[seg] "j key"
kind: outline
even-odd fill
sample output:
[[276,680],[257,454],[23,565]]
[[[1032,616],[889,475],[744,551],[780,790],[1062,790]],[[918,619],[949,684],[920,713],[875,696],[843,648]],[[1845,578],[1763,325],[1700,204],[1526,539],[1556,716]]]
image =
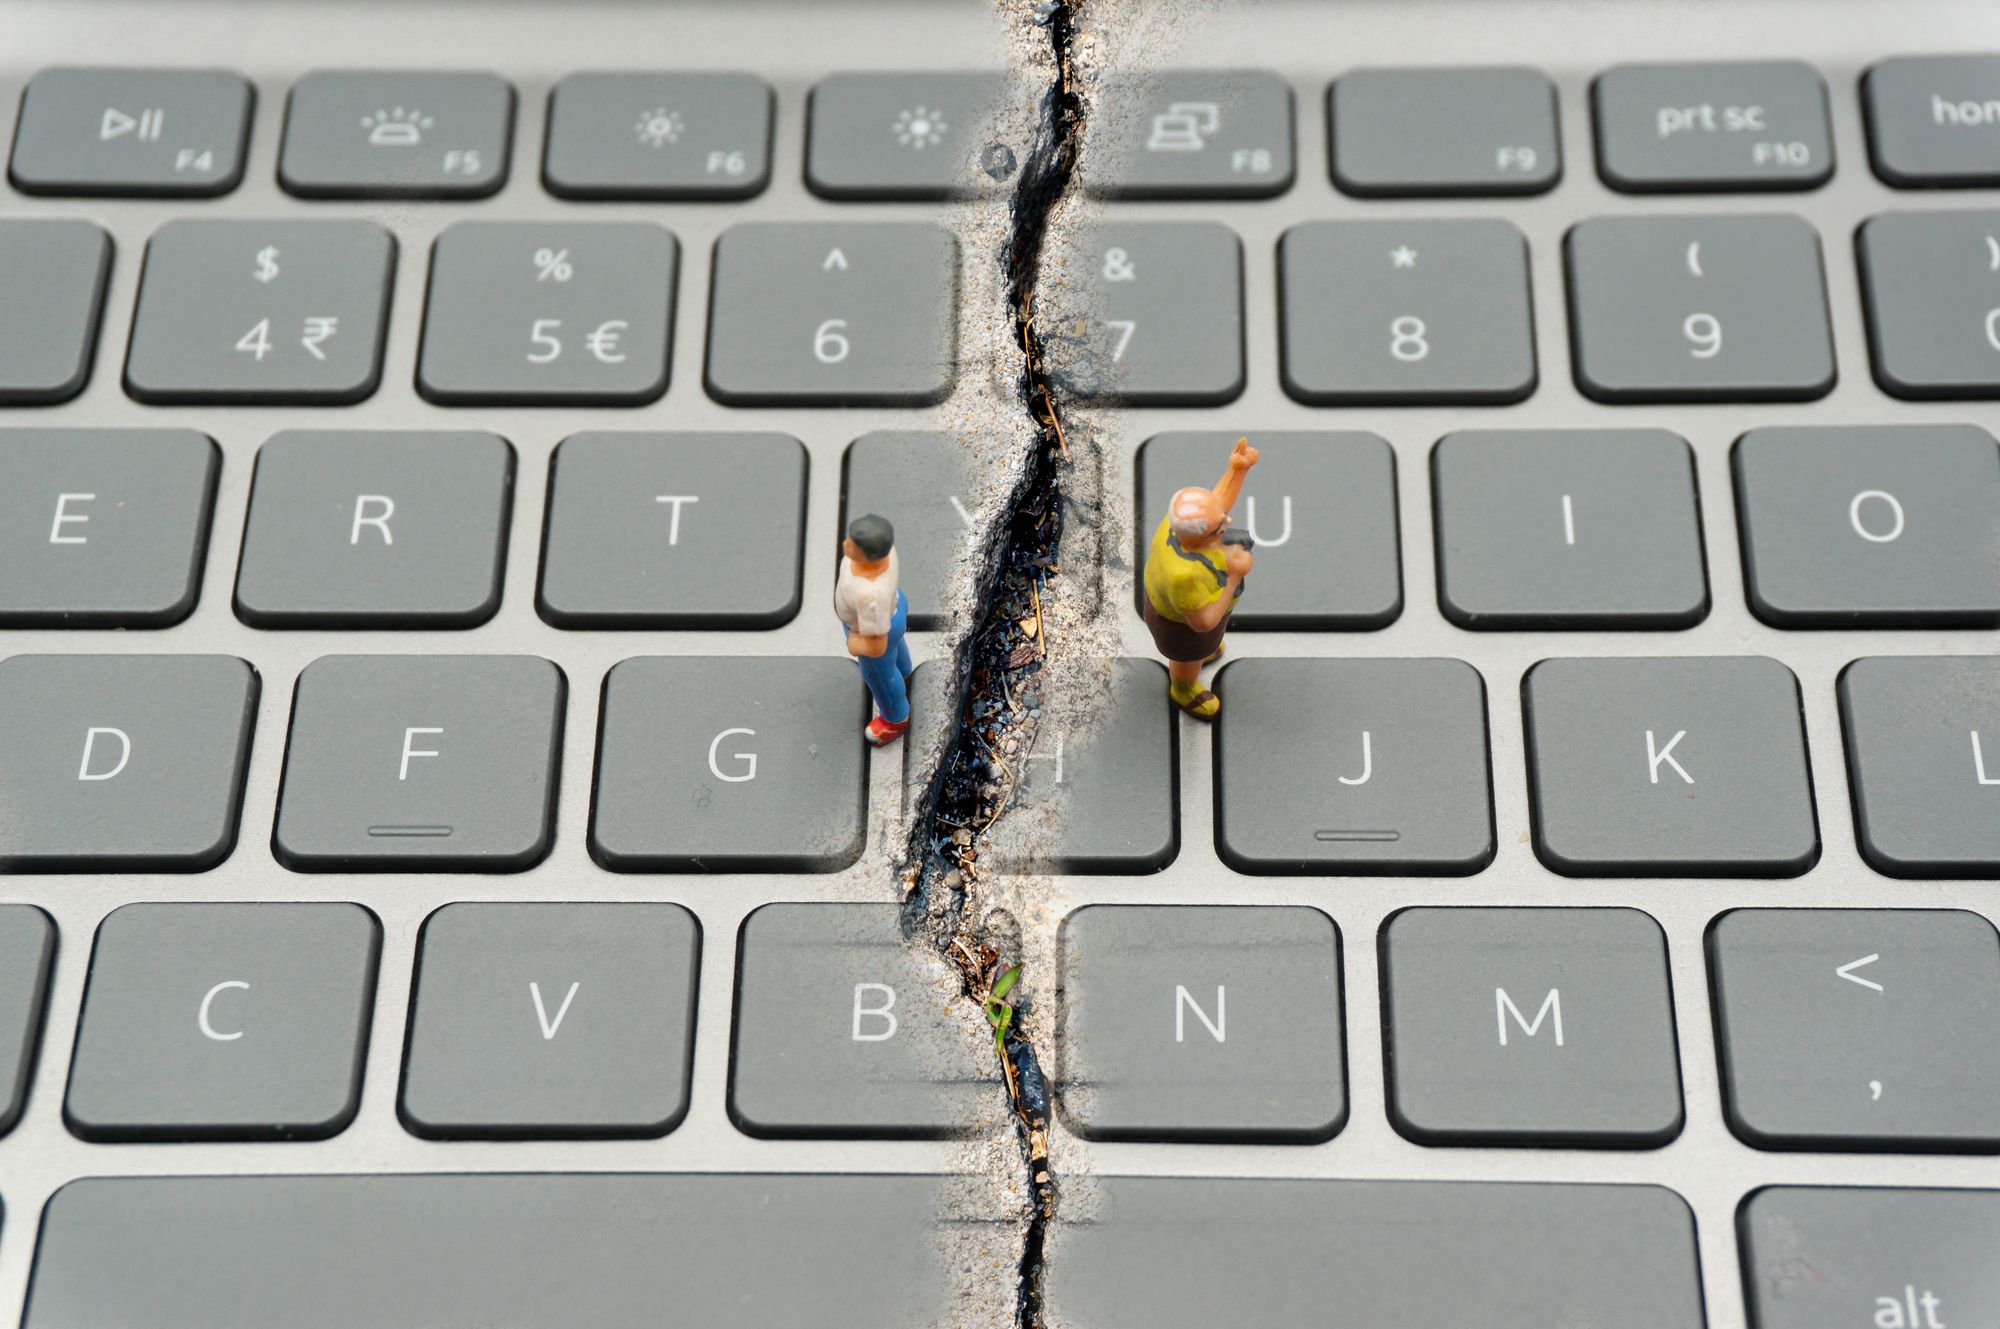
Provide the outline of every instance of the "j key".
[[1215,735],[1217,851],[1236,870],[1253,873],[1466,875],[1483,869],[1495,854],[1483,681],[1473,668],[1457,660],[1344,660],[1256,659],[1226,665],[1215,689],[1225,702]]
[[145,904],[127,905],[108,916],[98,930],[65,1102],[65,1118],[75,1132],[92,1140],[317,1139],[335,1135],[351,1121],[358,1105],[381,931],[373,915],[354,904]]
[[1887,183],[1904,188],[1965,187],[2000,184],[2000,84],[2000,54],[1889,58],[1870,69],[1863,82],[1863,96],[1875,172]]
[[1143,907],[1099,905],[1077,910],[1062,922],[1059,1104],[1069,1126],[1088,1139],[1315,1142],[1330,1138],[1347,1119],[1339,942],[1334,922],[1316,909],[1301,907]]
[[1399,1132],[1426,1144],[1658,1147],[1678,1135],[1684,1121],[1665,938],[1654,919],[1630,909],[1417,908],[1394,915],[1382,939],[1385,1059],[1390,1072],[1390,1114]]
[[1880,657],[1857,660],[1842,673],[1838,684],[1860,851],[1875,869],[1896,877],[2000,877],[2000,661],[1988,656]]
[[1044,1302],[1052,1322],[1101,1329],[1194,1329],[1246,1321],[1260,1325],[1396,1326],[1400,1329],[1545,1329],[1553,1325],[1616,1325],[1623,1329],[1700,1329],[1705,1322],[1692,1216],[1685,1202],[1667,1189],[1639,1186],[1111,1177],[1094,1179],[1083,1216],[1065,1206],[1051,1233]]
[[1290,229],[1280,241],[1282,374],[1285,390],[1300,401],[1323,404],[1450,402],[1510,403],[1531,395],[1537,383],[1525,237],[1510,224],[1491,220],[1309,222]]
[[228,71],[109,68],[62,68],[43,71],[31,80],[23,97],[9,176],[17,188],[32,194],[201,196],[228,193],[240,182],[253,97],[251,86],[241,77]]
[[469,198],[493,194],[506,182],[514,103],[513,88],[494,74],[469,71],[318,71],[300,78],[291,91],[278,170],[280,183],[292,194],[314,197],[384,197]]
[[471,627],[489,619],[498,607],[514,469],[513,451],[504,439],[487,433],[290,431],[272,437],[259,451],[235,594],[238,616],[258,627]]
[[1278,74],[1259,70],[1178,70],[1134,75],[1111,81],[1089,122],[1085,172],[1096,194],[1129,198],[1263,197],[1285,192],[1294,179],[1292,90]]
[[1903,398],[1979,398],[2000,396],[2000,211],[1885,214],[1864,222],[1857,239],[1875,378],[1884,391]]
[[[85,1179],[59,1190],[46,1209],[27,1324],[32,1329],[147,1323],[201,1325],[209,1329],[350,1329],[357,1324],[460,1326],[534,1325],[544,1329],[650,1329],[668,1306],[694,1324],[799,1329],[815,1326],[913,1326],[945,1323],[964,1309],[962,1268],[1013,1270],[1021,1257],[1015,1228],[956,1198],[952,1181],[930,1175],[592,1174],[385,1175]],[[950,1258],[940,1243],[940,1213],[947,1215]],[[1011,1286],[986,1300],[1012,1308]]]
[[1710,928],[1708,947],[1727,1115],[1734,1132],[1751,1144],[1771,1148],[2000,1152],[2000,1024],[2000,937],[1987,919],[1958,910],[1733,910]]
[[1593,85],[1599,168],[1605,183],[1627,192],[1809,189],[1827,181],[1834,163],[1824,82],[1810,65],[1796,61],[1701,64],[1639,64],[1619,66],[1602,74]]
[[12,1129],[18,1120],[26,1098],[41,1032],[44,1001],[56,944],[56,929],[42,910],[24,904],[0,904],[0,1135]]
[[678,247],[673,235],[650,223],[461,223],[445,231],[435,243],[417,384],[426,397],[447,404],[642,404],[660,397],[667,385]]
[[621,662],[606,675],[590,835],[591,852],[613,871],[658,872],[835,871],[854,862],[861,852],[865,826],[865,691],[853,666],[840,658],[638,657]]
[[581,73],[562,78],[551,93],[543,182],[552,193],[571,199],[734,199],[760,194],[768,183],[773,92],[767,83],[744,74],[680,72],[672,73]]
[[1150,405],[1214,405],[1236,399],[1244,387],[1241,245],[1231,230],[1211,222],[1098,224],[1074,251],[1062,256],[1043,347],[1056,382],[1076,395]]
[[20,656],[0,662],[0,865],[0,871],[200,871],[220,862],[235,846],[245,767],[259,694],[258,676],[244,661],[224,655]]
[[688,1106],[699,931],[692,914],[673,904],[458,904],[435,911],[423,927],[400,1105],[401,1118],[418,1134],[444,1138],[656,1137],[678,1126]]
[[[1365,630],[1383,627],[1399,616],[1403,603],[1399,555],[1395,463],[1391,447],[1377,435],[1359,432],[1266,431],[1255,436],[1261,460],[1248,476],[1232,520],[1264,551],[1283,548],[1284,552],[1259,561],[1230,620],[1232,629]],[[1140,511],[1134,534],[1143,552],[1173,493],[1189,484],[1209,484],[1237,434],[1189,432],[1157,435],[1145,443],[1138,454]]]
[[550,848],[566,690],[563,673],[544,659],[522,656],[327,656],[314,661],[299,675],[272,848],[286,866],[303,871],[519,871],[540,860]]
[[846,451],[842,504],[841,531],[852,518],[868,513],[892,514],[900,565],[900,585],[909,603],[909,622],[912,629],[929,630],[945,626],[948,586],[959,559],[969,553],[980,531],[978,504],[994,460],[991,451],[952,434],[914,431],[876,431],[857,438]]
[[1332,84],[1329,101],[1333,180],[1344,192],[1364,196],[1401,197],[1441,195],[1533,194],[1549,190],[1561,176],[1555,88],[1545,74],[1527,67],[1359,69],[1343,75]]
[[554,453],[538,607],[546,620],[563,628],[771,628],[790,621],[800,609],[807,459],[799,440],[776,433],[602,433],[573,434]]
[[1770,427],[1752,430],[1736,444],[1734,463],[1748,597],[1757,616],[1780,627],[1987,627],[2000,625],[2000,585],[1992,575],[1991,551],[2000,547],[2000,453],[1991,434],[1970,425],[1906,425],[1889,427]]
[[1819,845],[1797,680],[1783,664],[1761,657],[1649,659],[1554,659],[1537,664],[1523,679],[1523,698],[1536,852],[1547,865],[1568,876],[1785,876],[1801,874],[1818,859]]
[[973,1004],[960,995],[960,977],[941,958],[905,939],[896,904],[772,904],[753,912],[741,930],[731,1066],[729,1113],[741,1128],[757,1136],[930,1138],[975,1133],[992,1125],[1004,1111],[990,1040]]
[[377,385],[396,245],[386,229],[368,221],[197,221],[173,221],[156,232],[148,246],[126,367],[126,387],[133,397],[148,403],[349,403],[370,396]]
[[752,223],[729,228],[716,243],[706,373],[709,395],[729,405],[881,404],[920,405],[940,402],[952,387],[956,363],[956,242],[946,230],[923,223]]
[[219,459],[214,444],[205,435],[183,430],[20,430],[0,431],[0,470],[9,480],[0,490],[0,626],[164,627],[185,618],[197,601]]
[[[1745,1270],[1744,1283],[1756,1329],[1815,1329],[1847,1321],[1906,1329],[1935,1329],[2000,1320],[2000,1280],[1995,1279],[1992,1252],[2000,1246],[2000,1191],[1814,1187],[1770,1187],[1753,1193],[1740,1208],[1737,1227]],[[1809,1271],[1838,1271],[1838,1277],[1816,1277]]]
[[1440,609],[1460,627],[1494,629],[1603,628],[1686,628],[1705,618],[1709,605],[1692,455],[1684,440],[1663,430],[1461,431],[1441,439],[1432,456]]
[[[1010,173],[993,174],[983,154],[1006,130],[995,121],[1004,112],[1005,82],[1000,75],[975,72],[841,73],[822,79],[811,95],[805,179],[810,190],[829,198],[930,200],[963,197],[1013,184]],[[1025,144],[1002,148],[1018,161]]]
[[1818,236],[1798,217],[1774,216],[1601,218],[1580,223],[1569,232],[1567,251],[1575,376],[1580,391],[1602,402],[1807,400],[1825,395],[1836,379]]
[[77,220],[13,219],[0,221],[0,405],[57,403],[76,395],[90,378],[106,279],[112,257],[112,242],[98,226]]
[[[1069,724],[1046,712],[1028,749],[997,752],[986,773],[1010,791],[1010,815],[992,830],[982,862],[999,871],[1034,873],[1126,873],[1159,871],[1173,860],[1179,847],[1174,714],[1162,701],[1167,679],[1152,661],[1120,660],[1087,685],[1089,724]],[[904,743],[908,796],[918,793],[916,762],[935,744],[941,699],[936,669],[926,663],[913,674],[911,742]],[[1039,706],[1040,693],[1031,693],[1025,705]]]

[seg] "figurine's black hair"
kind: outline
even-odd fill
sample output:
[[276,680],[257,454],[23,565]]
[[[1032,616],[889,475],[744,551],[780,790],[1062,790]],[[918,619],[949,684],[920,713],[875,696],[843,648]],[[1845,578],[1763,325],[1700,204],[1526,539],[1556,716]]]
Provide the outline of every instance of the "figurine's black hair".
[[892,524],[880,515],[868,514],[856,518],[849,524],[847,535],[859,549],[865,558],[872,561],[886,557],[893,547],[894,533]]

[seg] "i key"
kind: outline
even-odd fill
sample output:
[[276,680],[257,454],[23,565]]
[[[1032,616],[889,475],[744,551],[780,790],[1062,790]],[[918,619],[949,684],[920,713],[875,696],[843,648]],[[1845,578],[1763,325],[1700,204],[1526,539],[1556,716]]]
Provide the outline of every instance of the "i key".
[[1795,216],[1598,218],[1574,226],[1566,243],[1576,385],[1589,397],[1608,402],[1809,400],[1825,395],[1835,382],[1835,365],[1818,236],[1810,225]]

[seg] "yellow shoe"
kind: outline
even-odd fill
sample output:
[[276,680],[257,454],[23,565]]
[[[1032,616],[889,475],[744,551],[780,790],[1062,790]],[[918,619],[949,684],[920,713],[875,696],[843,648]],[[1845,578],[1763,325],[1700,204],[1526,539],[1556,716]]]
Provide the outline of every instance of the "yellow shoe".
[[1169,697],[1173,704],[1195,718],[1205,721],[1212,720],[1220,711],[1220,700],[1214,693],[1197,682],[1184,683],[1170,682]]

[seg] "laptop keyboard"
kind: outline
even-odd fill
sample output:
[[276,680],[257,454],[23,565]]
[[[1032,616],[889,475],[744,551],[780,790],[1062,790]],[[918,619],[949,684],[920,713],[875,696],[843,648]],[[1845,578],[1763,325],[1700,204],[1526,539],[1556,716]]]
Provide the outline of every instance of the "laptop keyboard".
[[[1018,93],[967,33],[867,61],[829,8],[784,23],[690,10],[688,41],[388,46],[302,15],[299,42],[153,57],[129,35],[107,63],[83,37],[0,76],[12,195],[0,214],[0,1314],[29,1326],[632,1325],[1015,1324],[1020,1200],[981,1188],[984,1141],[1020,1181],[994,1038],[941,960],[905,940],[893,870],[962,604],[952,561],[993,517],[995,459],[965,445],[999,394],[968,318],[1025,144],[981,128]],[[1060,575],[1126,642],[1088,733],[1047,720],[980,860],[1008,896],[1045,1033],[1062,1208],[1027,1262],[1050,1326],[1304,1325],[1942,1328],[2000,1320],[2000,662],[2000,54],[2000,27],[1941,7],[1845,52],[1811,31],[1666,62],[1607,17],[1568,55],[1547,12],[1485,49],[1360,17],[1365,61],[1290,33],[1277,8],[1242,14],[1240,39],[1108,82],[1092,110],[1083,217],[1043,295],[1052,376],[1101,431],[1114,514],[1095,562]],[[1132,579],[1171,493],[1208,477],[1243,433],[1262,453],[1234,515],[1260,547],[1206,729],[1166,708]],[[893,518],[919,668],[903,747],[867,749],[868,703],[821,600],[846,519]],[[1299,33],[1338,33],[1344,9],[1313,7]]]

